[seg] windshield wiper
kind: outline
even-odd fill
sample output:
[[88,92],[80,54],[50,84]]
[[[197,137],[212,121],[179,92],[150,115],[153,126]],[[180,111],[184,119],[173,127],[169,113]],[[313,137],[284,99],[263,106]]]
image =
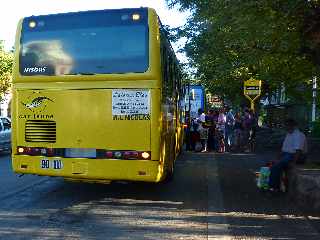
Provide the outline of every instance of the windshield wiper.
[[63,74],[66,75],[95,75],[95,73],[88,73],[84,72],[81,72],[77,73],[73,73]]
[[80,75],[95,75],[95,73],[91,73],[81,72],[76,74]]

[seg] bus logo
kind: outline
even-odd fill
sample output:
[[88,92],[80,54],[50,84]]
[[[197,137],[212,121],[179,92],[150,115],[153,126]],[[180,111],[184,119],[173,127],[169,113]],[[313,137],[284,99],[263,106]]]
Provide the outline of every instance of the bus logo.
[[48,67],[25,67],[24,69],[24,73],[45,73],[47,68]]
[[49,98],[44,96],[40,96],[35,98],[31,101],[29,103],[25,103],[21,102],[25,107],[33,112],[37,109],[41,109],[40,112],[46,107],[46,102],[50,101],[52,102],[54,101]]

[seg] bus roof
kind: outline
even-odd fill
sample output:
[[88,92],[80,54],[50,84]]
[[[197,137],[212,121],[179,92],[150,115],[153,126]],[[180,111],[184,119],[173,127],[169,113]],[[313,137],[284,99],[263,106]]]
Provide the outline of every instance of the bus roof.
[[25,18],[39,17],[50,16],[56,16],[71,15],[86,14],[90,13],[90,14],[94,13],[107,12],[117,12],[121,13],[121,12],[125,13],[129,12],[131,13],[137,11],[144,11],[149,9],[153,11],[156,11],[152,8],[145,7],[141,7],[139,8],[128,8],[114,9],[110,9],[92,10],[80,11],[76,12],[72,12],[58,13],[50,14],[36,15],[26,16]]

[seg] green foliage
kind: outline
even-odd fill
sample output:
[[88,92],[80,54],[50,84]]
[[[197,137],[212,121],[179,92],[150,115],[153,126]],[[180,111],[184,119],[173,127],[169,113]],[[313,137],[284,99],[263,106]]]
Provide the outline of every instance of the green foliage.
[[9,52],[9,53],[4,50],[3,43],[4,42],[0,41],[0,101],[2,100],[5,93],[7,93],[10,87],[11,83],[12,73],[11,75],[13,63],[13,53]]
[[232,0],[228,1],[222,0],[166,0],[169,6],[178,6],[183,10],[189,9],[193,13],[187,24],[178,32],[180,37],[187,37],[188,41],[185,47],[186,54],[191,60],[191,66],[197,68],[197,75],[211,92],[217,93],[233,101],[239,101],[242,97],[242,91],[243,81],[251,78],[263,80],[267,90],[271,91],[283,84],[286,88],[290,98],[300,101],[305,101],[311,97],[302,90],[310,88],[309,81],[313,75],[317,73],[316,65],[310,54],[302,51],[307,42],[303,33],[305,26],[307,13],[318,5],[317,1],[294,0],[290,1],[272,0]]

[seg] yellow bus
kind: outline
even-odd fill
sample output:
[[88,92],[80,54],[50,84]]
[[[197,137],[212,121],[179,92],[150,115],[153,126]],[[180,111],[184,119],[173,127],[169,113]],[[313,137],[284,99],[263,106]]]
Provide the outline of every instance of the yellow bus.
[[149,8],[102,10],[26,17],[19,22],[16,38],[13,77],[12,123],[12,166],[16,173],[50,176],[60,176],[70,180],[93,182],[108,182],[114,180],[124,180],[157,182],[172,178],[174,171],[174,162],[182,147],[183,131],[181,102],[183,93],[181,83],[181,74],[177,60],[156,12]]

